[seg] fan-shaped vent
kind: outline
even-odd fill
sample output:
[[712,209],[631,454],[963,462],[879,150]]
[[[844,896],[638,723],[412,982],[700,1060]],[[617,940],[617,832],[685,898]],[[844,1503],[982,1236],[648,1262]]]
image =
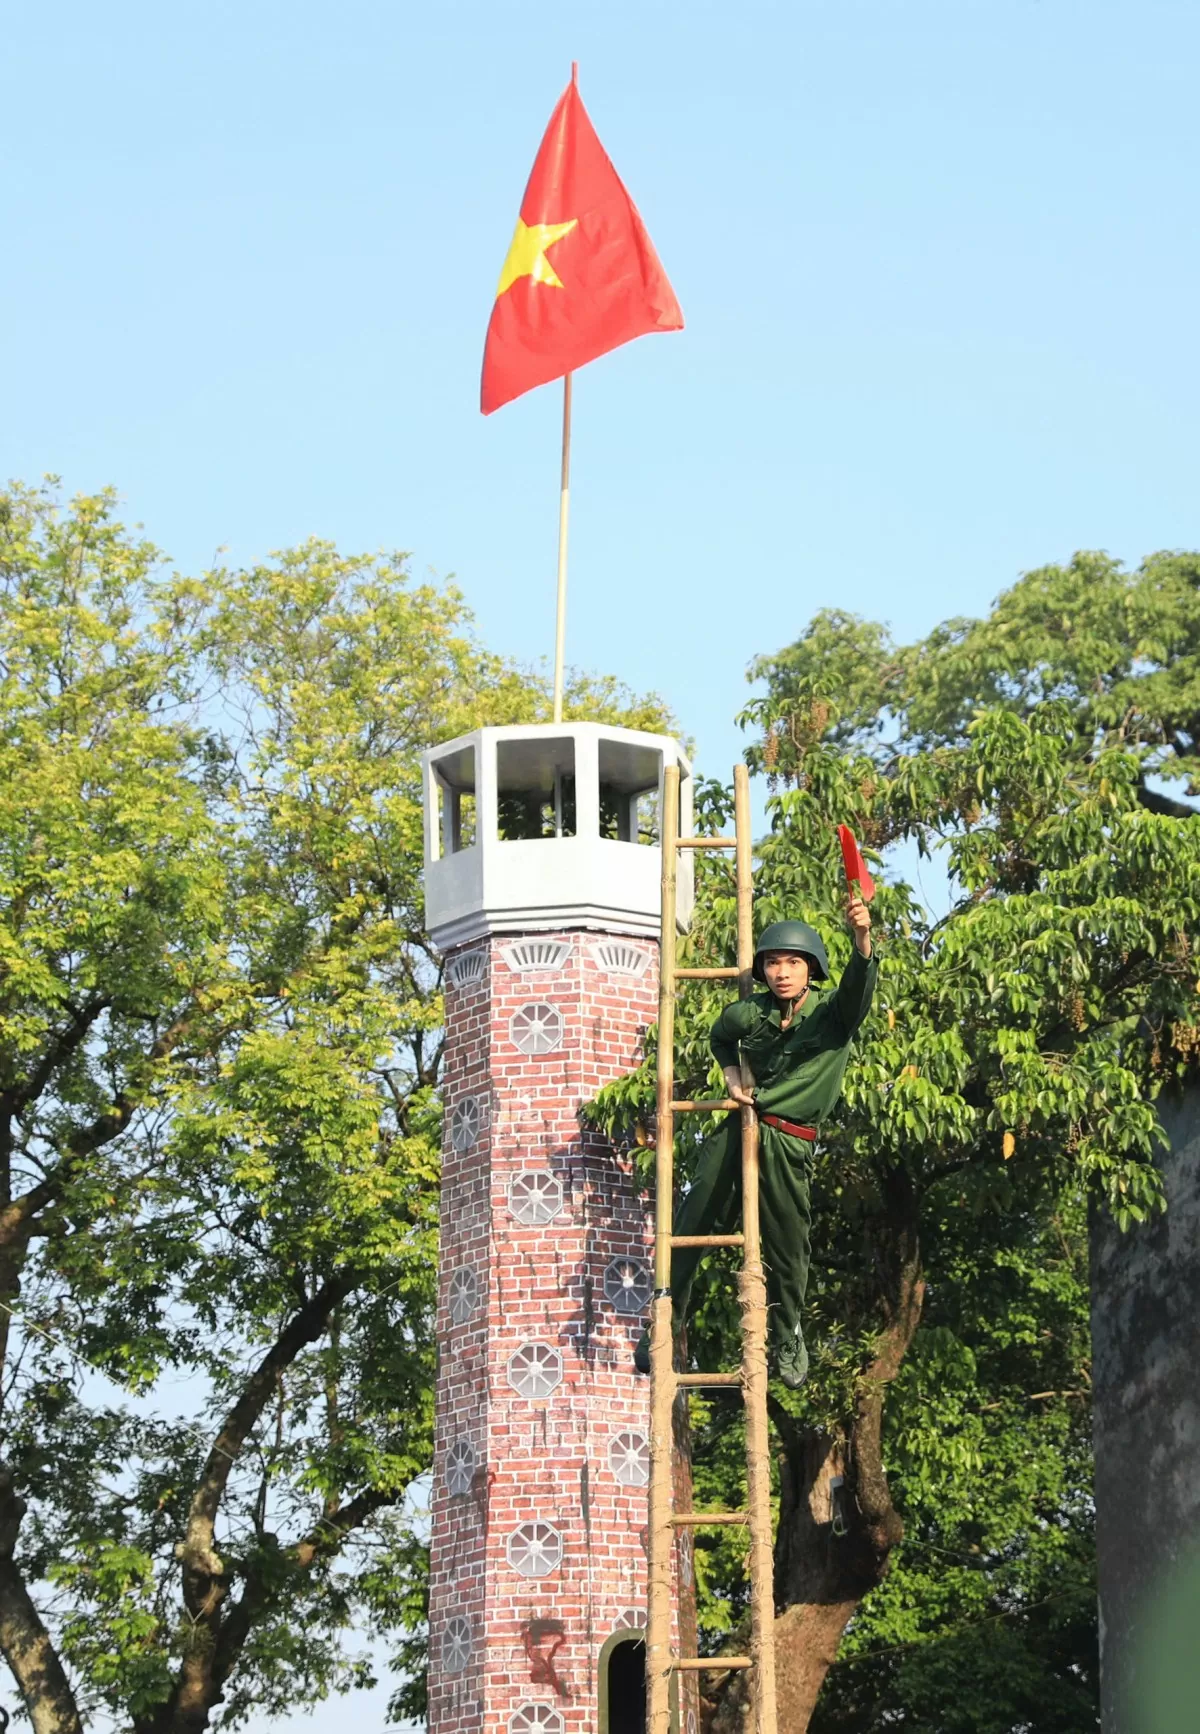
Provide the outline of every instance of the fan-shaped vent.
[[447,964],[447,974],[451,984],[455,987],[461,989],[477,984],[485,977],[487,965],[487,952],[485,948],[478,947],[452,957]]
[[569,940],[531,937],[503,945],[500,949],[508,968],[516,973],[549,972],[561,970],[571,955],[573,947]]
[[623,940],[615,939],[599,942],[592,947],[593,958],[600,967],[611,974],[641,976],[649,966],[650,954],[644,948]]
[[509,1734],[563,1734],[563,1719],[558,1711],[545,1704],[527,1704],[522,1706],[510,1717],[508,1725]]

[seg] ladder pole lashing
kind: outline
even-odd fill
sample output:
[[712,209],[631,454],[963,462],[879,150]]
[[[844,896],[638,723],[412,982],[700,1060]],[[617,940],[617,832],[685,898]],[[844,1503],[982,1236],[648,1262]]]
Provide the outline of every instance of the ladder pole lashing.
[[676,934],[676,899],[681,775],[677,764],[664,768],[662,824],[661,930],[660,934],[655,1187],[655,1272],[651,1319],[651,1375],[650,1476],[648,1510],[649,1567],[646,1670],[647,1692],[647,1734],[671,1734],[671,1647],[672,1561],[675,1538],[673,1519],[673,1409],[677,1390],[673,1369],[674,1337],[670,1292],[674,1146],[673,1077]]
[[736,1110],[739,1104],[731,1098],[699,1101],[684,1100],[671,1102],[672,1112],[715,1112]]
[[[743,1395],[746,1423],[747,1501],[750,1537],[751,1641],[754,1734],[777,1734],[774,1638],[773,1553],[767,1401],[768,1376],[766,1354],[767,1295],[762,1261],[759,1204],[759,1123],[753,1107],[741,1107],[744,1253],[739,1285],[743,1340]],[[753,993],[752,967],[754,958],[752,848],[749,778],[745,765],[736,766],[734,774],[735,800],[737,924],[737,958],[741,998]],[[743,1087],[750,1083],[749,1071],[743,1068]]]

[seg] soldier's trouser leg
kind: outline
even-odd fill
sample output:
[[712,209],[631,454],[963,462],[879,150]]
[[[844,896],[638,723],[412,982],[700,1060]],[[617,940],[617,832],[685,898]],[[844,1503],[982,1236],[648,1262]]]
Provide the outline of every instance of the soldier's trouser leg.
[[774,1128],[764,1126],[760,1128],[760,1222],[772,1331],[778,1342],[790,1341],[800,1323],[810,1264],[810,1204],[811,1146]]
[[[693,1182],[677,1211],[673,1227],[675,1235],[700,1235],[733,1232],[741,1211],[741,1145],[739,1116],[732,1114],[711,1132],[702,1146]],[[684,1322],[693,1281],[699,1264],[709,1249],[681,1248],[672,1253],[672,1294],[676,1328]]]

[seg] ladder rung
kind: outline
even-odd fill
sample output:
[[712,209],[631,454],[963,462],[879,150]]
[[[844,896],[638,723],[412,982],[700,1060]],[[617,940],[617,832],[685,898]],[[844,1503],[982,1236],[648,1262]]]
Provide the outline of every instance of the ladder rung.
[[693,1387],[725,1387],[741,1385],[743,1376],[740,1370],[731,1372],[710,1372],[680,1373],[675,1375],[676,1384],[680,1386]]
[[714,1112],[737,1109],[741,1105],[729,1097],[725,1099],[672,1101],[670,1105],[672,1112]]
[[677,980],[704,980],[737,979],[742,972],[735,966],[716,966],[714,967],[678,968],[674,973]]
[[674,1515],[671,1520],[673,1525],[681,1527],[698,1527],[710,1525],[726,1525],[749,1526],[750,1520],[749,1514],[745,1512],[687,1512]]
[[672,1248],[701,1247],[739,1247],[744,1245],[744,1236],[740,1234],[724,1234],[720,1235],[686,1235],[672,1236],[670,1242]]
[[753,1665],[752,1658],[744,1656],[717,1656],[713,1657],[679,1657],[671,1659],[670,1666],[674,1671],[717,1671],[750,1669]]
[[737,846],[736,839],[718,838],[681,837],[677,839],[677,847],[681,849],[733,849]]

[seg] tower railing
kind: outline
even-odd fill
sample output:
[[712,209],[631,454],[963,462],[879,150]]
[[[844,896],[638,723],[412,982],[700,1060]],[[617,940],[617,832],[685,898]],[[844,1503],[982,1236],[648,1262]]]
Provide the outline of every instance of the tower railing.
[[[655,1278],[651,1320],[651,1406],[647,1676],[648,1734],[671,1734],[671,1675],[683,1672],[749,1670],[753,1734],[777,1734],[774,1653],[773,1553],[767,1408],[766,1293],[759,1228],[759,1128],[754,1108],[740,1104],[743,1214],[742,1234],[673,1236],[675,1119],[681,1113],[739,1110],[734,1100],[682,1101],[674,1096],[674,1015],[679,981],[736,978],[740,998],[753,993],[752,846],[748,772],[744,766],[735,767],[735,834],[732,839],[679,836],[679,770],[666,767],[662,823],[662,892],[657,1081]],[[748,1527],[751,1625],[749,1655],[703,1657],[674,1654],[671,1647],[671,1573],[675,1538],[679,1529],[736,1524]],[[681,1388],[741,1387],[745,1411],[747,1509],[739,1512],[678,1512],[674,1510],[673,1409]],[[670,1281],[673,1248],[741,1246],[743,1258],[738,1280],[742,1341],[741,1364],[736,1370],[692,1373],[676,1371]],[[733,849],[736,855],[737,967],[676,968],[676,889],[680,849]]]

